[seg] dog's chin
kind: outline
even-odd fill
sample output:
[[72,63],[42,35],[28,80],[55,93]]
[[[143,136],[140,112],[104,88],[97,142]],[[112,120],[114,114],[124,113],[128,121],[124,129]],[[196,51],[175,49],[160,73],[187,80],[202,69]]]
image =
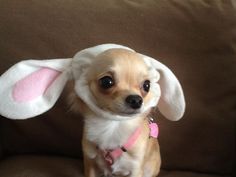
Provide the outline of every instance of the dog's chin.
[[120,115],[126,116],[130,116],[137,115],[141,114],[141,110],[134,110],[130,109],[132,110],[122,111],[124,112],[119,112]]
[[118,110],[108,110],[110,109],[106,110],[107,111],[114,115],[122,116],[127,117],[134,117],[139,115],[143,113],[142,112],[141,110],[143,109],[132,109]]
[[139,117],[145,113],[144,108],[142,107],[139,109],[135,109],[129,108],[126,106],[113,106],[111,105],[107,107],[105,106],[100,107],[100,106],[97,107],[98,109],[92,111],[98,116],[102,116],[103,118],[112,120],[121,121],[125,120],[134,119],[138,117]]

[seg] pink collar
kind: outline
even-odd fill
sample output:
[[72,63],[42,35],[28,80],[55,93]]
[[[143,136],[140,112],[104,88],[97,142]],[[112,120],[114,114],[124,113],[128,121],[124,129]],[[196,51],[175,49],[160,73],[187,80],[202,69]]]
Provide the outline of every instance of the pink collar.
[[[123,153],[128,151],[129,150],[130,150],[137,140],[140,135],[142,130],[141,126],[137,128],[133,134],[132,134],[124,145],[118,148],[111,150],[99,150],[101,151],[105,161],[106,161],[109,166],[111,166],[117,158],[119,158]],[[157,138],[158,136],[159,131],[158,126],[157,124],[151,121],[150,120],[149,125],[150,130],[149,137]]]

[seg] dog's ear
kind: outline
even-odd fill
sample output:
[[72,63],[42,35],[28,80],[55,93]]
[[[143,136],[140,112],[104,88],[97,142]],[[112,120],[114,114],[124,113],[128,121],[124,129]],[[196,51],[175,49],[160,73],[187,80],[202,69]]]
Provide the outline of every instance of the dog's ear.
[[33,117],[41,114],[45,112],[51,108],[55,103],[59,97],[67,81],[71,76],[71,63],[72,59],[53,59],[51,60],[28,60],[22,61],[18,63],[13,66],[3,74],[0,78],[0,114],[7,118],[14,119],[25,119]]
[[160,76],[158,83],[160,87],[161,93],[161,95],[158,103],[157,106],[160,111],[166,118],[170,120],[175,121],[179,120],[183,115],[185,110],[185,101],[183,91],[181,86],[178,80],[171,70],[168,67],[154,59],[150,57],[143,55],[142,55],[144,60],[150,68],[155,70],[159,73],[158,76]]

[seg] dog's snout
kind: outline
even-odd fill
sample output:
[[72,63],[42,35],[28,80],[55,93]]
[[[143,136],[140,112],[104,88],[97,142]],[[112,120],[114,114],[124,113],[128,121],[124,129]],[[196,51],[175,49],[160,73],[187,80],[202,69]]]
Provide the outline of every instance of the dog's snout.
[[128,105],[132,108],[134,109],[138,109],[142,106],[143,100],[141,96],[137,95],[130,95],[125,99],[127,100],[125,100]]

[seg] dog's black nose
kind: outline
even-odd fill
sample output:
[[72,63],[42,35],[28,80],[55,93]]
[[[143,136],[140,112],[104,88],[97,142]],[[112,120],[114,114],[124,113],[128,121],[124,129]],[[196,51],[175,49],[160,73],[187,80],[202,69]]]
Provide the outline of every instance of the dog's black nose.
[[125,99],[127,100],[125,100],[128,105],[132,108],[134,109],[138,109],[142,106],[143,100],[141,96],[137,95],[130,95]]

